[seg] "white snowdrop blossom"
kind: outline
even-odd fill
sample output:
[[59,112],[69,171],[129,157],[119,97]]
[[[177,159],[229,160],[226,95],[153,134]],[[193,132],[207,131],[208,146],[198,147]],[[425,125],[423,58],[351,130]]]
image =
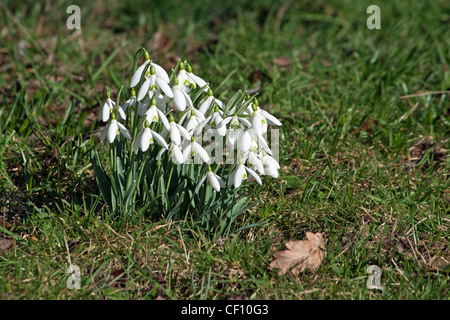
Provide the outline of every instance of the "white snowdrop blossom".
[[204,88],[204,91],[207,90],[207,83],[201,78],[193,73],[192,70],[191,66],[188,63],[186,68],[188,76],[193,80],[198,87],[203,88]]
[[169,85],[169,82],[167,82],[161,78],[157,76],[155,67],[152,65],[150,68],[150,70],[146,76],[146,79],[140,88],[138,93],[137,100],[140,101],[144,99],[148,95],[152,99],[154,95],[163,92],[168,98],[173,98],[173,94],[172,90]]
[[222,111],[225,107],[225,104],[221,101],[213,96],[213,93],[211,89],[208,89],[208,97],[201,103],[199,107],[199,111],[203,114],[206,115],[207,111],[212,107],[213,109],[216,103]]
[[211,128],[216,129],[220,136],[225,136],[227,131],[226,125],[222,122],[223,118],[222,117],[223,113],[219,108],[216,104],[214,107],[214,112],[202,122],[201,127],[202,129],[208,124]]
[[278,178],[279,174],[278,175],[278,170],[280,170],[280,167],[278,163],[274,158],[262,151],[262,156],[261,154],[262,161],[263,167],[264,165],[264,173],[273,177],[274,178]]
[[181,145],[181,139],[183,136],[186,140],[190,140],[192,136],[189,134],[188,130],[179,124],[175,122],[175,121],[172,115],[170,115],[169,118],[170,123],[169,124],[170,128],[169,129],[170,138],[173,143],[177,145]]
[[195,141],[194,137],[191,137],[191,143],[186,146],[183,152],[184,163],[185,163],[189,160],[196,155],[198,155],[203,162],[208,163],[210,162],[210,158],[208,154],[205,150],[200,144]]
[[[168,150],[170,156],[173,163],[178,164],[182,164],[186,161],[185,160],[183,156],[183,153],[180,146],[175,144],[173,141],[168,144],[169,147]],[[156,158],[157,160],[161,159],[162,155],[166,150],[165,148],[161,149]]]
[[245,165],[242,156],[238,156],[239,160],[240,158],[239,164],[229,177],[228,182],[229,186],[231,183],[235,188],[239,188],[243,180],[246,180],[249,176],[253,178],[261,185],[262,183],[261,179],[256,172],[252,169],[246,166]]
[[188,93],[194,88],[196,87],[196,84],[194,80],[190,77],[185,69],[185,63],[180,61],[179,66],[179,71],[177,76],[180,88],[181,88]]
[[134,87],[131,91],[131,97],[122,105],[122,109],[125,113],[129,107],[132,111],[137,111],[139,112],[143,107],[141,102],[139,101],[137,101],[135,89],[134,91]]
[[[167,73],[162,67],[155,63],[151,61],[148,53],[145,49],[144,54],[145,62],[135,71],[131,79],[130,86],[130,88],[133,88],[138,85],[141,79],[143,73],[145,69],[149,70],[149,68],[153,67],[158,78],[167,83],[169,83],[170,82],[169,77]],[[140,100],[142,99],[137,99]]]
[[163,148],[168,149],[168,146],[165,140],[156,132],[150,129],[150,123],[147,121],[145,121],[145,126],[143,131],[137,135],[137,136],[133,144],[133,150],[136,151],[140,148],[143,152],[147,151],[150,145],[154,143],[154,140],[156,140],[158,144],[162,146]]
[[119,122],[115,120],[115,116],[113,112],[111,115],[111,120],[104,128],[101,134],[101,139],[102,143],[106,137],[109,143],[113,143],[116,137],[119,132],[123,134],[127,139],[131,140],[132,138],[128,130]]
[[207,181],[213,188],[216,192],[219,192],[221,188],[225,188],[225,183],[221,177],[213,172],[212,173],[211,167],[208,167],[207,180]]
[[[107,98],[101,109],[99,119],[100,121],[107,122],[110,118],[110,114],[113,113],[115,108],[116,104],[110,97],[110,93],[108,91],[107,93]],[[119,106],[117,110],[119,115],[119,119],[121,120],[125,120],[126,118],[125,112],[124,112],[123,108]]]
[[176,111],[182,112],[185,111],[186,107],[191,108],[193,108],[193,104],[191,99],[187,92],[183,89],[183,86],[179,84],[179,80],[175,75],[174,80],[173,79],[174,84],[172,88],[173,94],[173,101]]
[[170,125],[168,120],[165,115],[156,105],[156,100],[153,96],[152,101],[150,108],[145,112],[145,115],[146,119],[149,123],[150,124],[154,122],[159,122],[160,119],[168,131],[170,129]]

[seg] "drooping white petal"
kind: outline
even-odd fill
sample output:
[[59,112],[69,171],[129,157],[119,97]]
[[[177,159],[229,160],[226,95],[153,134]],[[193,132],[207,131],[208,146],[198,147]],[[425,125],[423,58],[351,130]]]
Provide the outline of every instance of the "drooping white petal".
[[280,169],[280,167],[278,163],[274,158],[269,155],[265,155],[262,160],[265,166],[266,165],[270,165],[274,167],[278,170]]
[[163,123],[163,124],[167,130],[170,130],[170,124],[167,118],[163,112],[161,110],[157,109],[157,111],[159,118]]
[[205,115],[208,110],[209,109],[214,98],[213,96],[208,96],[208,98],[201,103],[198,110],[203,114]]
[[208,84],[203,80],[203,79],[196,75],[190,72],[189,74],[188,72],[189,77],[201,88],[202,88]]
[[139,142],[139,146],[143,152],[147,151],[149,147],[152,140],[152,134],[149,128],[145,128],[143,132],[142,133],[141,138]]
[[104,128],[102,131],[100,139],[102,143],[103,142],[107,136],[108,129],[110,124],[108,123]]
[[129,132],[126,128],[125,126],[118,122],[115,123],[117,124],[118,128],[123,135],[129,140],[133,139],[132,138]]
[[218,128],[220,126],[225,126],[234,118],[230,116],[231,117],[227,117],[221,121],[222,122],[217,124]]
[[169,83],[164,82],[164,81],[157,77],[156,80],[156,82],[158,86],[164,93],[164,94],[170,98],[173,98],[173,94],[172,90],[168,84]]
[[186,147],[183,151],[183,159],[182,163],[187,163],[188,160],[191,159],[192,154],[191,153],[192,147],[192,143],[191,143],[186,146]]
[[282,123],[275,117],[266,111],[262,109],[258,108],[258,109],[261,113],[270,123],[278,126],[282,126]]
[[246,131],[240,131],[240,133],[238,135],[238,146],[237,146],[239,150],[245,152],[249,151],[252,143],[252,138],[248,130],[244,130]]
[[126,115],[123,109],[121,109],[123,108],[119,106],[118,109],[119,119],[124,120],[126,120]]
[[214,190],[216,190],[218,192],[220,191],[220,187],[221,187],[220,183],[216,175],[211,171],[209,171],[207,175],[208,181],[210,183]]
[[184,163],[186,159],[185,158],[179,146],[172,144],[171,147],[172,160],[176,160],[176,162],[180,164]]
[[226,185],[222,178],[216,174],[214,173],[213,173],[215,177],[216,177],[219,182],[219,184],[221,188],[225,188],[226,186]]
[[186,108],[186,100],[179,86],[174,86],[173,89],[173,98],[174,104],[177,110],[181,112],[185,110]]
[[239,121],[247,126],[247,128],[251,128],[252,126],[250,122],[246,119],[241,117],[240,119],[239,117]]
[[109,120],[110,112],[110,104],[106,100],[101,109],[99,120],[105,122]]
[[131,79],[130,86],[130,88],[132,88],[136,86],[139,82],[141,78],[143,72],[145,68],[149,62],[147,59],[140,67],[139,66],[136,70]]
[[147,94],[150,88],[151,82],[151,78],[148,78],[142,85],[139,90],[137,98],[138,101],[141,101]]
[[237,188],[241,185],[242,181],[246,179],[246,170],[244,165],[239,165],[237,169],[236,170],[233,181],[234,186]]
[[166,141],[165,141],[163,137],[156,132],[154,131],[152,131],[152,134],[153,136],[160,145],[166,149],[168,149],[169,148]]
[[248,174],[252,177],[261,185],[262,185],[262,183],[261,179],[255,171],[250,168],[246,167],[245,168]]
[[251,152],[249,153],[248,162],[256,168],[260,173],[260,174],[264,174],[264,167],[263,163],[259,158],[254,152]]
[[228,139],[227,139],[230,144],[234,145],[235,142],[239,135],[239,132],[242,130],[229,129],[228,132]]
[[265,164],[265,174],[269,175],[275,178],[278,178],[279,174],[278,175],[278,170],[273,163],[269,162],[268,162],[266,163]]
[[208,154],[204,148],[201,145],[194,141],[193,143],[192,141],[192,148],[196,154],[198,154],[202,160],[206,163],[209,163],[210,159],[209,155]]
[[171,122],[170,125],[170,131],[169,129],[170,134],[170,138],[173,143],[177,145],[179,145],[181,142],[181,136],[180,131],[177,126],[175,122]]
[[108,142],[112,144],[115,139],[117,134],[118,128],[117,121],[115,120],[111,120],[111,121],[108,128],[107,133]]
[[[252,126],[258,136],[262,136],[266,130],[263,129],[267,128],[267,123],[264,117],[262,117],[261,113],[257,111],[256,110],[253,114],[252,119]],[[264,128],[264,123],[266,124]]]
[[190,135],[188,131],[182,126],[178,124],[177,125],[177,126],[180,131],[180,132],[182,135],[186,140],[190,140],[192,136],[193,135]]
[[158,78],[159,78],[165,82],[165,83],[169,83],[170,81],[170,80],[167,73],[162,67],[157,64],[153,62],[151,64],[154,68],[155,66],[155,72]]
[[133,143],[133,151],[137,151],[138,150],[140,146],[140,142],[142,137],[142,132],[138,134],[135,139]]
[[193,104],[191,98],[188,93],[187,93],[183,90],[181,90],[181,91],[185,98],[186,102],[186,106],[189,108],[193,108]]

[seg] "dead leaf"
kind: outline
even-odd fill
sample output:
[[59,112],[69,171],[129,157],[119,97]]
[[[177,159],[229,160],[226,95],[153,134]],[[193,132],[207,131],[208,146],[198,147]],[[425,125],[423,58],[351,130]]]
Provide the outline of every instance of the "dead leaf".
[[377,127],[379,123],[378,120],[370,118],[367,118],[360,126],[356,128],[355,133],[355,134],[359,134],[361,131],[365,131],[370,133],[374,131],[372,130]]
[[270,268],[279,268],[279,274],[282,275],[291,270],[292,275],[296,276],[301,272],[308,270],[315,272],[321,264],[326,252],[324,245],[324,234],[321,232],[316,233],[306,232],[307,240],[290,241],[286,243],[287,250],[278,251],[273,254],[275,258],[270,264]]
[[280,57],[273,58],[273,61],[276,66],[282,67],[286,67],[290,66],[291,62],[291,59],[288,57],[284,56],[280,56]]
[[0,238],[0,253],[4,252],[8,252],[12,251],[14,247],[14,243],[15,243],[13,239],[10,239]]

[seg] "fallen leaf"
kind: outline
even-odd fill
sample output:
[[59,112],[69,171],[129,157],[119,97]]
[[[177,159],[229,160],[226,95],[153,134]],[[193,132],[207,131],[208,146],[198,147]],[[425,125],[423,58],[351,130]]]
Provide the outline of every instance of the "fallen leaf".
[[0,238],[0,253],[4,251],[4,252],[8,252],[13,250],[14,246],[14,241],[15,240],[11,239]]
[[279,274],[282,275],[291,270],[292,275],[296,276],[301,272],[308,270],[315,272],[321,264],[326,252],[324,245],[324,234],[320,232],[316,233],[306,232],[307,240],[290,241],[286,243],[287,250],[278,251],[273,254],[275,258],[270,264],[270,268],[279,268]]
[[379,123],[378,120],[370,118],[367,118],[361,125],[356,128],[355,133],[355,134],[359,134],[361,131],[365,131],[370,133],[374,131],[372,130],[377,127]]
[[280,57],[273,58],[273,61],[276,66],[282,67],[286,67],[290,66],[291,62],[291,59],[288,57],[284,56],[280,56]]

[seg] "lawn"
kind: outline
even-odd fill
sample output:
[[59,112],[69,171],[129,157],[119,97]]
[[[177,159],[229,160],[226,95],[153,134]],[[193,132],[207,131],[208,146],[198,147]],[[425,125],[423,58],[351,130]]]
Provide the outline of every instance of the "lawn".
[[[81,29],[68,29],[67,4],[61,1],[3,1],[0,9],[0,299],[149,299],[184,300],[265,299],[269,300],[320,299],[426,299],[441,300],[450,298],[450,218],[449,211],[450,67],[450,3],[446,1],[222,1],[73,1],[81,10]],[[153,60],[169,71],[180,59],[189,61],[195,73],[210,82],[218,98],[228,101],[239,88],[256,94],[261,108],[273,114],[284,124],[279,129],[279,179],[264,175],[262,186],[248,179],[243,186],[251,206],[239,216],[228,234],[211,234],[189,219],[189,212],[166,220],[155,207],[144,208],[127,217],[113,218],[96,183],[90,155],[93,150],[107,155],[107,142],[99,143],[104,123],[97,120],[108,87],[115,99],[120,85],[132,76],[134,52],[145,47]],[[281,275],[269,266],[276,251],[284,249],[286,242],[305,239],[306,232],[324,232],[326,253],[317,271]],[[379,5],[381,30],[367,28],[368,6]],[[68,267],[76,264],[80,277],[79,288],[70,289]],[[368,288],[369,266],[377,266],[380,288]]]

